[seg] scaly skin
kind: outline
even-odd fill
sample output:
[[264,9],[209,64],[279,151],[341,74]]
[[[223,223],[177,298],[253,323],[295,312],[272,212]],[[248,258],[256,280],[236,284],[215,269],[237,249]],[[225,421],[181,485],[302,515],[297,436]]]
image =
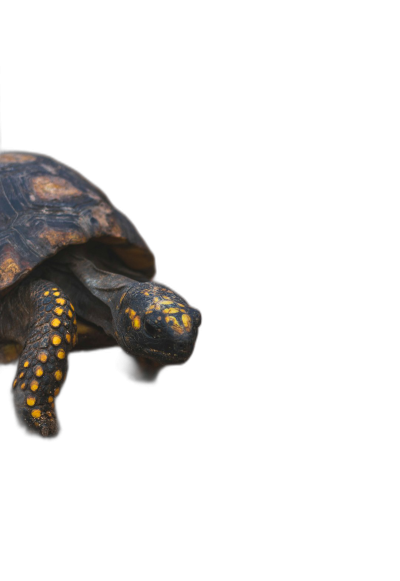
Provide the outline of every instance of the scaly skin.
[[[55,435],[58,430],[54,401],[59,393],[67,373],[67,356],[77,341],[76,320],[74,309],[65,293],[51,282],[40,280],[23,284],[2,301],[1,316],[6,323],[1,332],[2,338],[7,338],[23,344],[23,349],[20,357],[16,378],[13,383],[13,391],[17,413],[29,427],[37,431],[43,436]],[[21,311],[24,304],[25,316]]]

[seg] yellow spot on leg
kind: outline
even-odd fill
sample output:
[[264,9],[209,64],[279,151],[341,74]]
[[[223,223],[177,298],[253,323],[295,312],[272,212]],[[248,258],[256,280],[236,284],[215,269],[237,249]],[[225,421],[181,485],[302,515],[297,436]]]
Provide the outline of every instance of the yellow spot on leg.
[[34,371],[35,371],[35,375],[38,377],[44,376],[43,375],[43,368],[41,366],[37,366]]
[[21,372],[19,376],[19,378],[23,378],[25,374],[24,372]]
[[60,292],[55,292],[54,291],[53,296],[59,297],[57,296],[60,296]]
[[60,345],[62,341],[62,338],[58,335],[54,335],[52,338],[52,344],[56,346]]
[[71,337],[70,333],[67,333],[65,337],[65,338],[68,344],[69,343],[71,342]]
[[63,298],[57,298],[56,301],[56,303],[62,305],[63,307],[66,303],[66,300]]
[[51,396],[48,397],[48,402],[51,403],[54,401],[54,398]]
[[40,352],[38,355],[38,360],[42,362],[42,363],[46,363],[47,362],[48,356],[45,352]]
[[64,359],[66,355],[65,351],[62,349],[60,349],[57,353],[57,357],[60,359]]
[[61,321],[57,318],[56,318],[51,321],[51,326],[55,328],[57,328],[61,325]]
[[73,315],[72,311],[70,310],[69,309],[67,314],[70,319],[72,319]]
[[56,388],[54,392],[54,396],[56,397],[58,396],[60,392],[60,388]]
[[13,383],[13,387],[15,388],[17,384],[17,379],[15,379]]
[[60,381],[62,379],[63,375],[61,371],[59,370],[57,370],[54,375],[55,375],[55,379],[58,381]]
[[23,384],[22,382],[21,388],[22,390],[25,389],[26,385],[25,381]]
[[30,397],[31,398],[27,398],[26,403],[30,406],[34,406],[36,402],[36,398]]
[[54,310],[55,314],[58,314],[56,315],[61,316],[63,313],[64,312],[62,308],[60,307],[56,307]]
[[29,367],[29,363],[30,365],[29,361],[25,361],[24,363],[24,367],[26,368]]
[[37,409],[36,409],[32,411],[31,414],[34,418],[40,418],[41,416],[41,411]]
[[39,387],[39,385],[37,381],[35,380],[33,381],[32,381],[30,385],[30,389],[33,391],[37,391]]
[[50,293],[51,292],[48,291],[44,292],[44,295],[42,295],[46,297],[49,296]]

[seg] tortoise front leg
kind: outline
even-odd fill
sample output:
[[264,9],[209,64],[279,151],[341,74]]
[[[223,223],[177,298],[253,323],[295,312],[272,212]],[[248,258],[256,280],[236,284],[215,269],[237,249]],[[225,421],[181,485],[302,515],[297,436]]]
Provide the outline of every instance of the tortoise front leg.
[[[12,312],[21,312],[21,302],[24,301],[25,313],[28,309],[28,323],[25,327],[25,338],[15,337],[23,346],[16,377],[13,384],[14,399],[18,415],[25,421],[28,426],[40,432],[44,436],[55,434],[58,430],[54,399],[59,393],[67,372],[67,355],[76,342],[76,319],[73,307],[65,293],[55,285],[47,281],[40,280],[26,284],[8,299],[8,322],[13,319]],[[14,328],[14,334],[21,335],[23,325],[19,325],[14,316],[14,321],[9,326]]]

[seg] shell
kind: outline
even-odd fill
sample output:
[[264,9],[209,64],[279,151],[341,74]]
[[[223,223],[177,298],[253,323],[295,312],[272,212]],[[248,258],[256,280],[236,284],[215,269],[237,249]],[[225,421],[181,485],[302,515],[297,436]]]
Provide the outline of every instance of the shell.
[[113,250],[127,266],[151,278],[155,272],[154,256],[133,224],[112,205],[104,193],[77,172],[53,159],[43,155],[18,152],[7,152],[0,154],[0,295],[4,293],[27,275],[39,264],[69,245],[82,244],[94,239],[112,246]]

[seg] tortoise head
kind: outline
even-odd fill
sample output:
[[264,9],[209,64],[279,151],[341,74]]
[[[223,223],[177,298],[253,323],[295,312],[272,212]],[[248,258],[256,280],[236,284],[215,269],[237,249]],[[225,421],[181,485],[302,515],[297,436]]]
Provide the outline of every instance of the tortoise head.
[[116,323],[116,331],[120,342],[129,354],[144,357],[161,364],[172,363],[183,363],[189,358],[193,351],[198,331],[201,321],[201,315],[199,311],[189,306],[183,298],[170,289],[151,282],[147,282],[133,285],[128,291],[123,293],[120,299],[119,312]]

